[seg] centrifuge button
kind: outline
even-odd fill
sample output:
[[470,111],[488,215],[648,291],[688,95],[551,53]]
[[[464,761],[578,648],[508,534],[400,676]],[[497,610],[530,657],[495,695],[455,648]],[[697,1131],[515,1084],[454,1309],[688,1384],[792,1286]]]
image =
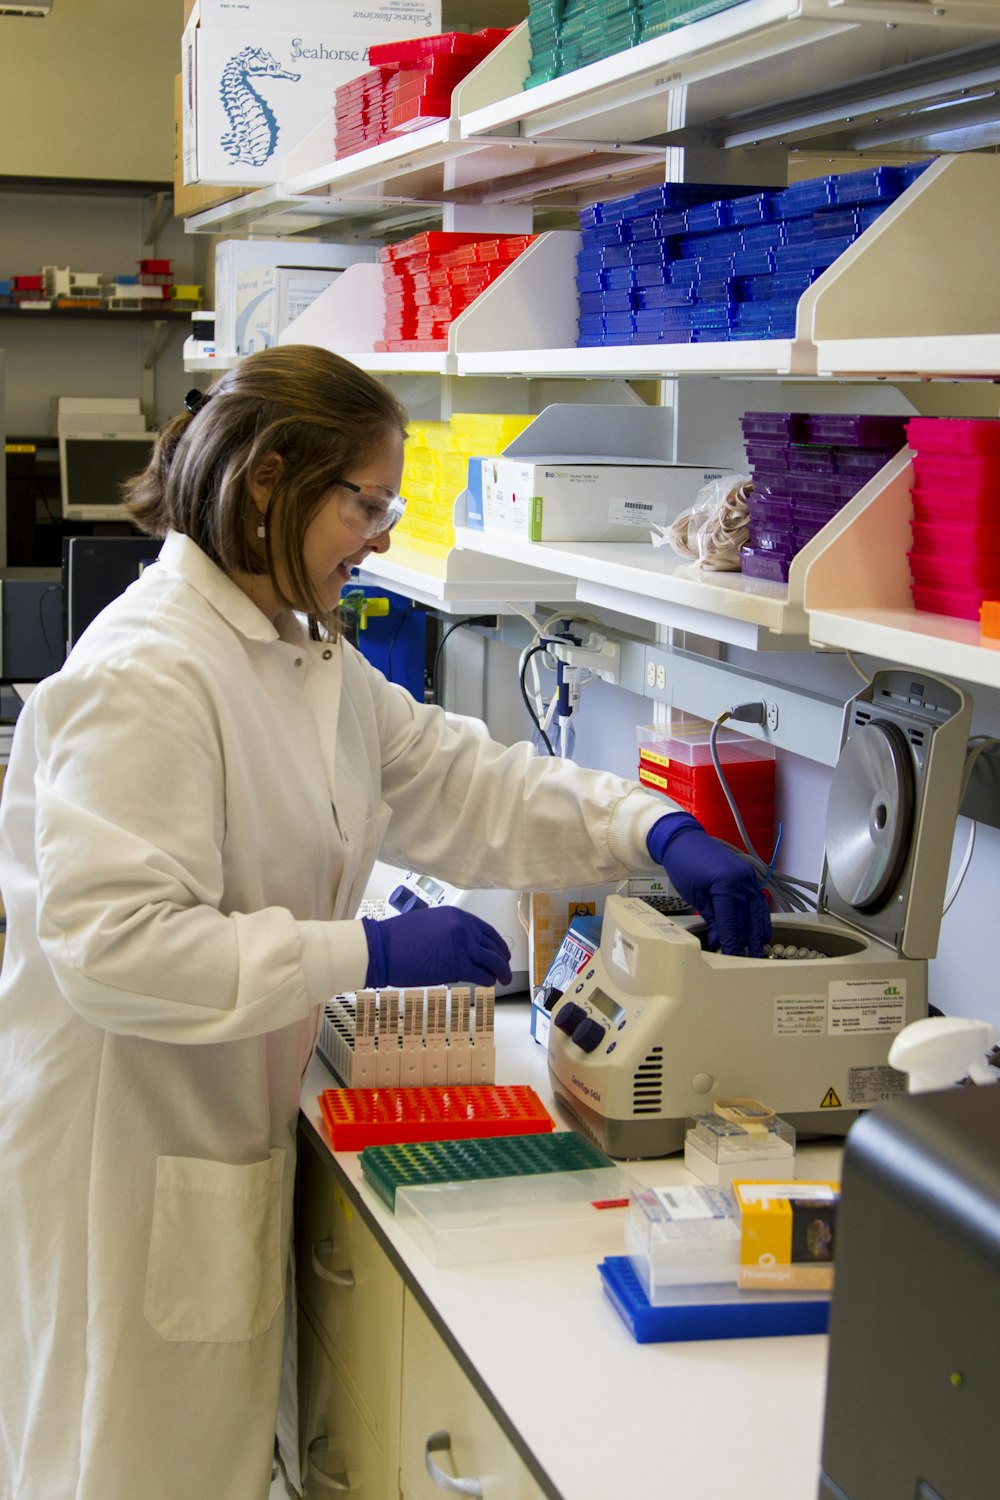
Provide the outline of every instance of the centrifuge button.
[[703,1094],[707,1093],[714,1087],[715,1081],[712,1076],[704,1072],[700,1072],[693,1077],[691,1081],[692,1088],[696,1093]]
[[595,1019],[585,1017],[579,1023],[572,1033],[572,1040],[585,1052],[589,1053],[595,1050],[603,1041],[605,1034],[605,1028]]
[[568,1035],[572,1035],[579,1024],[586,1019],[586,1013],[581,1006],[573,1002],[567,1002],[557,1011],[553,1019],[553,1024]]

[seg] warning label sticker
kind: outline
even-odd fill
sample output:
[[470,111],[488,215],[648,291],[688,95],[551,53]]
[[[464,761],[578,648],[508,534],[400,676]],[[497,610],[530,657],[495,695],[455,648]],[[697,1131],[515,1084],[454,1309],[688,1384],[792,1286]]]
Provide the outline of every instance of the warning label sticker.
[[906,1091],[906,1075],[887,1065],[849,1067],[848,1074],[848,1105],[875,1104],[886,1101],[892,1097]]
[[820,1108],[842,1108],[842,1102],[833,1087],[831,1086],[827,1091],[820,1103]]
[[904,978],[883,980],[859,978],[833,982],[829,986],[829,1005],[827,1028],[829,1035],[847,1035],[865,1033],[893,1034],[901,1030],[905,1022],[906,1000],[906,982]]
[[775,997],[773,1027],[773,1036],[820,1036],[825,1034],[827,1022],[827,1003],[824,996],[780,995]]

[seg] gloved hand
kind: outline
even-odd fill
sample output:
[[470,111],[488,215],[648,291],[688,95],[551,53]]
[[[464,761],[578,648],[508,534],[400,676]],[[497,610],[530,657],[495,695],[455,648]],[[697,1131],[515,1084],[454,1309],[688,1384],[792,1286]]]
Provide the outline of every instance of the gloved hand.
[[647,847],[652,858],[663,867],[679,894],[700,913],[707,925],[709,948],[720,947],[723,953],[761,957],[763,946],[771,937],[770,915],[759,881],[751,866],[739,855],[709,835],[692,815],[677,811],[657,820],[647,837]]
[[511,983],[510,951],[500,934],[481,918],[454,906],[420,909],[383,920],[362,918],[369,947],[369,964],[365,983],[368,988],[423,986],[436,984],[465,983],[488,986]]

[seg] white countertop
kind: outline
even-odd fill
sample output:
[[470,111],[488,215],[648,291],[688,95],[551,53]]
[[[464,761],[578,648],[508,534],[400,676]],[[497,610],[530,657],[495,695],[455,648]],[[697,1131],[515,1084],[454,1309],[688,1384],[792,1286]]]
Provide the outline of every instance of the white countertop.
[[[334,1171],[342,1176],[372,1226],[505,1426],[560,1500],[653,1500],[715,1500],[738,1493],[740,1500],[814,1500],[818,1482],[827,1343],[822,1335],[639,1345],[606,1298],[596,1266],[606,1250],[444,1268],[434,1265],[367,1184],[356,1153],[330,1152]],[[562,1129],[571,1124],[552,1098],[544,1050],[530,1038],[528,1004],[503,1002],[496,1006],[497,1082],[531,1084]],[[835,1178],[839,1175],[840,1145],[827,1143],[800,1146],[796,1168],[799,1177]],[[622,1164],[647,1185],[697,1182],[679,1157]],[[302,1109],[320,1140],[327,1141],[317,1095],[336,1083],[316,1058],[306,1078]]]

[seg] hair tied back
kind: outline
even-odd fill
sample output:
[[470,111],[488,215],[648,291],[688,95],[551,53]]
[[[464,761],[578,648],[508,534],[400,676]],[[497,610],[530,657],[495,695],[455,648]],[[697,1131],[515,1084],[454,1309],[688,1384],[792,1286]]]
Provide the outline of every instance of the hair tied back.
[[196,389],[191,389],[186,393],[183,403],[186,409],[192,417],[196,416],[207,402],[209,398],[207,394]]

